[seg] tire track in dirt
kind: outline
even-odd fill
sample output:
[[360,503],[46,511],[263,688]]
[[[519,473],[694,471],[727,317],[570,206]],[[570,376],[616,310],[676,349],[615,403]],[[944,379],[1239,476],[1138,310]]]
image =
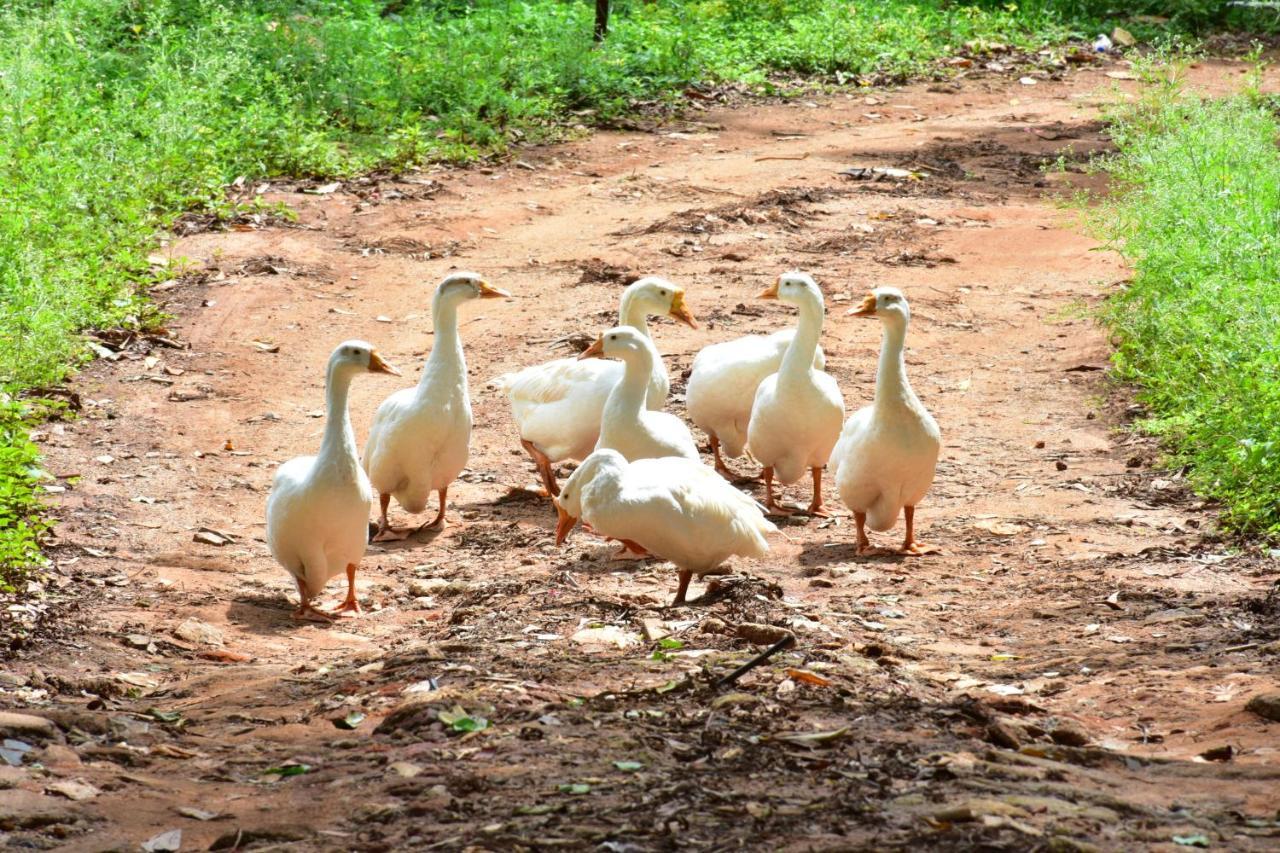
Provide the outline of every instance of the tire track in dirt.
[[[59,637],[17,653],[2,684],[6,703],[56,719],[61,729],[36,768],[5,768],[0,826],[17,843],[84,851],[131,845],[180,826],[186,843],[317,849],[673,848],[679,845],[796,849],[925,845],[1021,849],[1047,843],[1133,849],[1201,833],[1243,849],[1263,847],[1277,803],[1274,728],[1242,708],[1249,696],[1276,687],[1274,564],[1201,538],[1212,519],[1170,473],[1148,470],[1153,448],[1113,428],[1132,414],[1105,403],[1106,339],[1087,314],[1125,274],[1117,259],[1074,230],[1048,196],[1096,179],[1039,173],[1038,163],[1105,148],[1096,117],[1106,78],[1089,71],[1033,89],[980,80],[953,94],[916,87],[797,104],[724,109],[655,133],[602,132],[572,144],[523,151],[521,163],[367,183],[321,196],[275,186],[268,197],[296,207],[302,227],[186,236],[170,250],[203,268],[202,281],[168,290],[183,351],[141,345],[81,376],[85,418],[43,431],[49,469],[65,484],[53,585],[80,607]],[[945,431],[938,481],[919,517],[922,535],[945,551],[931,559],[855,558],[848,523],[787,523],[768,560],[735,563],[740,575],[697,606],[670,610],[671,569],[607,563],[605,546],[581,535],[556,549],[549,505],[517,489],[535,481],[489,377],[557,354],[553,341],[608,326],[627,273],[658,272],[685,286],[703,331],[659,322],[654,335],[676,379],[706,342],[793,323],[789,312],[751,299],[764,283],[791,266],[813,271],[829,297],[824,347],[851,410],[870,398],[879,330],[843,315],[871,285],[901,286],[913,303],[907,369]],[[367,337],[412,378],[429,348],[430,289],[446,270],[480,269],[517,298],[469,308],[461,319],[476,417],[471,466],[451,493],[450,526],[437,537],[371,547],[359,580],[367,617],[330,628],[290,623],[287,580],[263,546],[263,506],[275,464],[318,443],[323,361],[338,338]],[[723,673],[757,649],[733,631],[742,622],[797,632],[798,647],[718,698],[699,686],[701,668]],[[659,620],[684,648],[586,646],[568,638],[601,623],[638,638],[643,620]],[[352,416],[360,437],[389,383],[368,380],[353,388]],[[494,723],[487,731],[458,735],[437,717],[455,706]],[[855,166],[910,169],[919,179],[854,180],[838,173]],[[69,779],[95,786],[97,795],[73,804],[49,788]],[[231,534],[222,548],[190,541],[200,526]],[[1232,764],[1204,763],[1197,755],[1229,744]],[[202,822],[176,812],[181,806],[226,815]],[[296,777],[263,772],[293,762],[311,768]],[[352,732],[334,726],[354,711],[367,716]],[[683,381],[674,382],[672,410],[683,413]]]

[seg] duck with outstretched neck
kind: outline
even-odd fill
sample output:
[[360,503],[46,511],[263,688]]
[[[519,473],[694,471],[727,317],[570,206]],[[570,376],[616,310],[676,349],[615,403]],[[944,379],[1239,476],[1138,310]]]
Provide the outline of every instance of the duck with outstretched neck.
[[900,512],[905,516],[906,536],[897,553],[916,556],[934,550],[915,540],[914,509],[932,484],[940,448],[940,428],[926,409],[905,377],[904,346],[911,313],[905,296],[897,288],[880,287],[867,294],[859,308],[848,313],[864,318],[881,320],[883,332],[873,404],[856,411],[846,423],[832,458],[836,473],[837,488],[844,503],[853,511],[857,529],[858,554],[875,553],[866,534],[866,526],[879,532],[892,529]]

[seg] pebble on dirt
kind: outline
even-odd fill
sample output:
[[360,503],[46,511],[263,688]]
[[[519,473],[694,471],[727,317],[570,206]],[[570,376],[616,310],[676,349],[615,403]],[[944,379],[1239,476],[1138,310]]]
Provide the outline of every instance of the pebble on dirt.
[[1271,693],[1267,694],[1260,694],[1251,698],[1245,706],[1246,710],[1271,721],[1280,722],[1280,693]]

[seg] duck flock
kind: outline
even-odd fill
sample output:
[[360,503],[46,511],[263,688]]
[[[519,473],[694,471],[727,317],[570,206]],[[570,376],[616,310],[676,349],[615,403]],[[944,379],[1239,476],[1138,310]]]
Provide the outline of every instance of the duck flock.
[[[557,510],[556,542],[561,545],[580,519],[597,534],[621,542],[620,558],[654,556],[675,563],[680,577],[674,604],[683,604],[691,577],[718,573],[731,556],[763,557],[775,528],[766,515],[826,515],[822,489],[823,468],[831,466],[839,496],[856,518],[858,554],[876,553],[865,530],[888,531],[904,516],[905,538],[893,553],[922,554],[931,550],[914,538],[914,509],[932,484],[940,445],[939,428],[906,379],[903,350],[910,313],[906,297],[894,287],[875,288],[850,315],[879,319],[884,329],[873,402],[845,420],[843,396],[834,378],[826,373],[820,339],[825,311],[822,292],[810,274],[788,271],[758,296],[795,305],[799,313],[796,328],[708,345],[694,359],[686,390],[688,418],[708,435],[715,468],[704,465],[689,427],[665,408],[670,382],[647,326],[648,316],[668,316],[697,329],[681,288],[660,277],[641,278],[623,291],[617,327],[604,331],[582,355],[535,365],[495,380],[510,400],[521,444],[532,459]],[[510,297],[473,272],[448,275],[436,288],[432,308],[434,344],[417,385],[391,393],[377,409],[363,455],[359,454],[346,403],[351,381],[362,372],[402,375],[366,341],[345,340],[330,355],[326,375],[327,418],[318,455],[291,459],[279,466],[267,505],[267,541],[274,558],[295,578],[301,602],[294,617],[324,620],[360,611],[355,592],[355,573],[370,541],[402,538],[422,529],[444,525],[448,488],[467,464],[473,422],[457,310],[470,299]],[[764,504],[742,491],[725,460],[747,454],[763,467]],[[387,520],[391,498],[410,514],[426,511],[433,491],[439,504],[434,520],[412,530],[395,530]],[[803,511],[781,505],[774,484],[793,484],[807,475],[812,478],[812,500]],[[348,596],[336,610],[323,612],[311,603],[330,579],[346,571]],[[557,483],[554,465],[567,459],[581,462],[563,485]],[[380,507],[376,527],[368,519],[375,496]]]

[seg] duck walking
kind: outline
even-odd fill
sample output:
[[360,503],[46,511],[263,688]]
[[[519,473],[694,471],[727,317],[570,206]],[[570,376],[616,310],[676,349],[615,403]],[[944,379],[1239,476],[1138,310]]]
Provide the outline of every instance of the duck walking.
[[[330,619],[343,612],[360,612],[355,593],[355,573],[368,544],[368,514],[374,491],[360,464],[347,404],[350,383],[357,374],[368,372],[400,375],[399,371],[384,361],[369,343],[350,339],[333,350],[326,369],[326,422],[318,456],[295,457],[278,467],[267,504],[267,544],[276,561],[295,578],[301,602],[293,618]],[[331,614],[317,609],[310,604],[331,577],[345,570],[348,582],[347,599]]]
[[[458,331],[457,311],[462,304],[473,299],[510,297],[508,292],[492,287],[480,276],[469,271],[448,275],[436,288],[432,306],[434,333],[433,346],[417,386],[396,391],[382,402],[374,417],[364,455],[364,466],[379,497],[379,521],[375,541],[405,537],[428,527],[437,527],[444,523],[448,488],[467,464],[472,418],[463,348]],[[438,513],[433,521],[408,532],[392,531],[386,514],[392,497],[409,513],[421,513],[427,506],[432,490],[438,493]]]
[[834,378],[814,367],[824,316],[824,299],[816,281],[805,272],[787,272],[758,296],[763,299],[776,299],[796,305],[799,311],[797,328],[777,371],[760,382],[755,394],[748,427],[748,441],[752,455],[764,466],[763,475],[766,486],[766,509],[772,514],[787,515],[792,512],[775,501],[773,485],[775,479],[784,484],[796,483],[807,470],[811,473],[813,484],[812,500],[806,512],[812,515],[825,516],[822,494],[822,471],[840,434],[844,411],[843,398]]
[[630,463],[616,450],[603,449],[593,452],[567,480],[556,502],[558,514],[556,541],[561,545],[581,517],[598,533],[637,546],[678,566],[679,584],[673,605],[684,604],[691,577],[719,573],[721,565],[732,556],[761,557],[769,551],[765,536],[777,528],[764,517],[758,505],[702,463],[675,457],[644,459]]
[[925,408],[907,380],[903,353],[910,312],[906,297],[896,288],[880,287],[867,294],[860,307],[849,312],[857,317],[878,318],[884,327],[873,403],[855,412],[846,423],[832,457],[836,472],[837,488],[844,503],[853,511],[857,527],[857,553],[873,553],[865,527],[884,532],[893,528],[900,511],[904,514],[906,531],[899,553],[915,556],[935,550],[917,541],[914,534],[914,509],[927,492],[933,480],[940,448],[940,430],[934,418]]

